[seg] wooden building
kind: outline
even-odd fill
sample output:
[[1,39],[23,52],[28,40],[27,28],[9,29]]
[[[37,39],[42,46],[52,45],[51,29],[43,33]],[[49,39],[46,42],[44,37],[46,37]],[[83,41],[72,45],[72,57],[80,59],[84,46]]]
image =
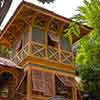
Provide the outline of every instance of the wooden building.
[[[72,47],[69,40],[67,40],[64,36],[64,31],[67,27],[70,24],[71,20],[63,17],[45,9],[37,6],[33,4],[23,1],[17,9],[16,11],[4,29],[1,33],[0,42],[0,44],[2,44],[13,49],[12,56],[11,54],[11,59],[15,64],[16,62],[16,66],[20,66],[21,69],[18,68],[18,73],[16,69],[13,73],[17,73],[20,77],[21,78],[17,78],[18,82],[16,86],[15,97],[17,99],[24,99],[43,100],[61,100],[52,98],[56,96],[61,96],[67,100],[81,100],[79,92],[79,87],[75,79],[76,76],[75,73],[76,68],[73,63],[74,58],[73,57]],[[85,26],[79,26],[80,28],[80,37],[77,37],[73,35],[73,40],[72,42],[74,43],[89,32],[91,31],[91,29]],[[7,66],[5,69],[9,70],[8,69]]]

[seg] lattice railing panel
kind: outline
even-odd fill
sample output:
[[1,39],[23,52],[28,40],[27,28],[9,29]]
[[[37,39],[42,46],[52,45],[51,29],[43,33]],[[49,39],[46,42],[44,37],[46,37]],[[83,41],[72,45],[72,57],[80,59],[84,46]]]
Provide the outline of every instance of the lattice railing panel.
[[71,53],[64,50],[62,50],[59,52],[60,51],[56,48],[51,46],[47,46],[47,49],[44,44],[41,44],[33,41],[32,44],[32,52],[33,56],[35,56],[41,58],[41,56],[44,60],[45,59],[57,62],[68,64],[68,63],[72,63],[71,58],[70,60],[71,57],[71,55],[70,57]]
[[47,55],[48,55],[48,59],[58,62],[59,60],[59,56],[58,49],[54,48],[55,47],[48,46],[47,52],[48,50]]
[[61,62],[66,64],[71,63],[72,63],[71,59],[68,59],[71,57],[71,53],[70,52],[62,51],[61,54]]
[[66,64],[71,63],[72,63],[71,59],[69,59],[71,54],[71,53],[63,50],[61,53],[61,62]]
[[38,52],[34,53],[34,56],[41,57],[45,57],[45,49],[43,48]]
[[28,54],[28,44],[27,44],[13,57],[15,58],[10,59],[13,61],[17,64],[21,63],[27,56]]
[[38,44],[40,43],[32,42],[32,55],[38,57],[45,57],[45,50],[44,45]]
[[64,50],[60,50],[60,51],[56,48],[51,46],[47,46],[47,47],[43,44],[42,44],[32,41],[31,44],[27,43],[14,57],[12,60],[13,61],[17,64],[20,64],[29,54],[29,53],[33,55],[31,56],[42,58],[40,59],[44,59],[59,63],[69,64],[73,63],[72,62],[71,52],[68,52]]

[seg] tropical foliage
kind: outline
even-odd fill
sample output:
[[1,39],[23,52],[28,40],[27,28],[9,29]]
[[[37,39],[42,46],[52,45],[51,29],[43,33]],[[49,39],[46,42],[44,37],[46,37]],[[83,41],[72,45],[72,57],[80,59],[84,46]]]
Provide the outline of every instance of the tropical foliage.
[[72,45],[72,36],[74,35],[78,37],[80,36],[80,32],[79,25],[75,22],[74,21],[69,24],[69,25],[64,31],[65,34],[63,35],[67,38],[65,39],[69,39],[69,40]]
[[96,97],[100,97],[99,95],[100,91],[100,0],[84,0],[84,4],[83,6],[79,8],[79,12],[80,12],[78,15],[74,16],[74,20],[78,20],[77,21],[87,25],[93,28],[92,32],[88,35],[82,39],[81,40],[79,44],[79,49],[77,54],[75,63],[79,66],[80,74],[82,81],[82,89],[89,92],[90,93],[95,96],[95,98],[96,100]]
[[0,57],[5,57],[9,58],[11,53],[11,49],[6,47],[2,45],[0,45]]

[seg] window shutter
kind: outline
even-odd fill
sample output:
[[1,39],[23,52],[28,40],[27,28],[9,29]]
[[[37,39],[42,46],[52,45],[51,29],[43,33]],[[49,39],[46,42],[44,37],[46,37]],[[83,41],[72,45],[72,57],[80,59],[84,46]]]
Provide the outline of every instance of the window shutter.
[[43,72],[39,70],[33,70],[32,73],[32,81],[33,85],[32,83],[33,87],[32,86],[33,89],[32,90],[36,92],[40,92],[41,93],[45,96],[54,96],[54,88],[53,90],[54,82],[54,76],[51,74],[53,73]]
[[55,94],[55,93],[54,86],[55,88],[54,79],[54,75],[50,74],[52,73],[45,73],[47,72],[44,73],[45,79],[45,88],[44,95],[50,96],[54,96]]

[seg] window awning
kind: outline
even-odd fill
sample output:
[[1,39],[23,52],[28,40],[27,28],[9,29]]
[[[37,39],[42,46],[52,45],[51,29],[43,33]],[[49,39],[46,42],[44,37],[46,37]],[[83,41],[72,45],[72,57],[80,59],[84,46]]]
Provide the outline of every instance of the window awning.
[[72,87],[73,85],[72,86],[72,81],[66,77],[62,75],[57,75],[59,74],[56,75],[63,84],[68,87]]

